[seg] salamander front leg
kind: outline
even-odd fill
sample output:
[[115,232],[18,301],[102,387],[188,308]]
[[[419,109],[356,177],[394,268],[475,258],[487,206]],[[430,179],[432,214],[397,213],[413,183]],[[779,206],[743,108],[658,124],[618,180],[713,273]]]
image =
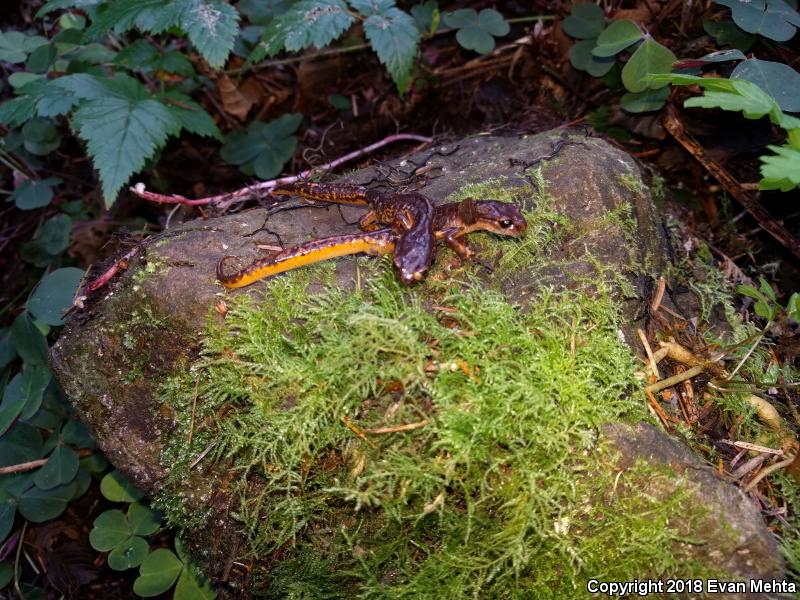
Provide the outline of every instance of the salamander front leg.
[[473,258],[476,253],[469,245],[467,241],[456,234],[452,234],[445,237],[445,243],[463,260],[469,260]]

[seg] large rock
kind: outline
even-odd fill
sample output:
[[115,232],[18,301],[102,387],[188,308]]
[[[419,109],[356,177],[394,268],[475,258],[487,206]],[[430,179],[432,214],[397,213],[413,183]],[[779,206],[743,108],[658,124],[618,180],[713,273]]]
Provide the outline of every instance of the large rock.
[[[371,501],[320,489],[340,490],[382,461],[379,454],[389,449],[370,441],[359,428],[348,421],[341,426],[355,437],[344,445],[328,444],[319,455],[306,455],[301,478],[308,489],[291,487],[293,495],[313,494],[318,507],[327,504],[330,512],[324,520],[313,514],[295,514],[286,539],[263,530],[265,519],[273,529],[284,527],[270,512],[270,506],[283,506],[270,480],[285,456],[266,456],[267,442],[231,440],[232,430],[250,431],[252,415],[277,408],[291,415],[306,399],[284,392],[271,392],[271,374],[259,374],[259,361],[252,362],[252,394],[241,393],[241,381],[234,381],[222,392],[218,382],[199,385],[194,399],[191,382],[199,382],[201,374],[215,372],[217,361],[246,362],[248,349],[238,346],[243,335],[250,335],[245,317],[239,322],[238,339],[229,349],[218,335],[225,322],[221,300],[236,305],[236,296],[266,297],[267,319],[257,327],[271,327],[285,317],[287,330],[304,320],[291,312],[303,298],[281,307],[282,297],[273,295],[286,277],[231,293],[215,283],[214,268],[220,255],[241,255],[243,264],[264,253],[257,245],[294,244],[310,238],[351,232],[359,211],[352,208],[304,208],[269,215],[261,208],[218,218],[186,223],[146,243],[131,267],[87,308],[86,314],[72,320],[52,351],[52,366],[81,416],[90,425],[107,457],[139,487],[155,498],[184,530],[212,578],[240,594],[245,586],[278,597],[316,576],[301,548],[311,540],[325,570],[344,567],[343,553],[352,559],[351,569],[367,568],[366,559],[386,549],[377,542],[388,508],[378,495]],[[529,233],[524,240],[492,240],[478,235],[484,266],[461,264],[448,250],[441,250],[427,281],[408,292],[384,291],[402,303],[415,296],[428,312],[451,309],[438,306],[451,290],[481,287],[500,290],[506,299],[536,319],[542,303],[552,302],[552,289],[575,290],[577,294],[597,294],[599,305],[612,300],[618,304],[620,317],[591,316],[592,306],[570,310],[569,317],[551,317],[557,327],[566,326],[563,345],[577,357],[584,343],[591,348],[597,328],[633,340],[630,334],[647,301],[652,280],[666,265],[660,222],[638,166],[630,157],[602,140],[576,135],[566,137],[556,133],[527,137],[477,137],[428,150],[396,165],[392,178],[404,178],[425,162],[425,175],[415,180],[419,190],[437,203],[469,196],[520,202],[529,212]],[[667,473],[658,470],[662,491],[673,485],[710,504],[707,514],[686,518],[679,529],[686,538],[712,536],[714,541],[697,545],[675,542],[669,551],[695,561],[709,572],[722,572],[741,577],[779,577],[783,569],[774,540],[747,499],[731,486],[699,470]],[[666,437],[655,429],[627,435],[618,423],[604,436],[594,436],[594,418],[607,418],[609,413],[576,416],[576,431],[558,432],[558,423],[547,436],[564,437],[565,448],[584,451],[581,456],[596,456],[593,446],[614,465],[620,449],[635,481],[641,481],[648,464],[659,470],[668,459],[654,458],[653,440]],[[466,532],[464,552],[468,554],[468,540],[479,540],[492,515],[497,515],[499,532],[512,528],[502,515],[507,505],[486,506],[487,516],[465,496],[459,500],[451,472],[443,476],[449,483],[436,495],[408,500],[409,510],[417,503],[416,517],[401,516],[415,525],[428,519],[444,531],[446,510],[477,511],[474,534]],[[564,510],[561,520],[541,508],[555,523],[553,532],[539,531],[534,523],[523,530],[527,545],[545,548],[554,535],[564,537],[564,545],[573,544],[569,535],[594,535],[591,527],[568,526],[580,514],[585,519],[602,502],[628,502],[632,492],[606,494],[596,486],[606,480],[598,475],[593,483],[575,484],[589,496],[581,501],[593,509]],[[385,290],[389,261],[341,259],[330,277],[324,269],[306,272],[305,294],[313,295],[338,286],[344,290],[361,289],[365,279],[382,279]],[[418,553],[406,556],[403,564],[385,564],[369,576],[375,586],[407,585],[406,593],[421,581],[437,582],[443,573],[424,575],[430,548],[445,543],[445,534],[437,541],[417,539]],[[520,556],[498,559],[496,569],[486,567],[485,585],[502,579],[507,569],[514,569],[522,590],[533,590],[536,586],[525,579],[548,581],[542,574],[528,571],[545,568]],[[400,388],[426,390],[440,349],[426,357],[425,369],[398,384]],[[382,379],[381,364],[375,364],[376,377],[364,405],[356,404],[356,417],[381,407]],[[444,428],[447,412],[445,401],[432,392],[418,410]],[[641,405],[636,397],[624,401],[608,397],[614,418],[637,418]],[[354,575],[335,581],[323,578],[326,587],[341,585],[341,595],[356,594],[363,583]],[[459,359],[448,364],[479,381],[491,377],[493,363],[482,365],[480,374]],[[207,346],[199,368],[189,370],[197,363],[205,333],[216,330],[222,347]],[[581,567],[593,561],[575,555],[568,566],[552,566],[583,578]],[[520,474],[508,465],[498,473],[485,472],[486,486],[501,486],[494,478]],[[380,173],[369,169],[349,176],[348,181],[372,184]],[[309,341],[297,356],[293,344],[280,350],[302,362],[317,342]],[[643,558],[641,576],[663,576],[660,565]],[[615,354],[608,357],[609,374],[631,368]],[[488,340],[486,354],[505,353],[503,339]],[[207,446],[197,448],[197,439],[213,430],[220,436],[219,448],[211,437]],[[265,343],[281,348],[282,338],[293,337],[281,329]],[[507,452],[512,445],[497,431],[496,452]],[[652,442],[645,453],[635,441],[643,435]],[[441,450],[434,462],[451,460],[454,452]],[[546,339],[548,335],[533,327],[524,335]],[[408,330],[427,346],[428,339],[410,324]],[[402,327],[413,318],[402,316],[394,320],[380,317]],[[514,407],[522,424],[528,403]],[[196,437],[190,449],[184,441],[188,428]],[[254,440],[271,426],[267,423],[252,431]],[[444,448],[443,430],[437,430],[440,439],[430,447]],[[646,501],[625,506],[655,510]],[[741,544],[746,541],[751,555],[742,559]],[[430,589],[449,589],[450,582],[440,581]],[[397,405],[404,392],[395,390],[391,396]],[[580,479],[579,456],[571,467]],[[433,423],[421,427],[421,432],[433,433]],[[326,343],[326,331],[317,331],[321,344]],[[535,488],[547,488],[548,482],[537,479]],[[713,489],[714,493],[697,496],[698,489]],[[250,496],[259,500],[256,509],[248,505]],[[475,412],[473,403],[466,403],[465,414]],[[245,468],[238,460],[245,454],[250,461]],[[580,371],[581,365],[564,365],[564,369]],[[197,456],[202,467],[195,467],[189,456]],[[206,519],[185,518],[203,511]],[[283,430],[281,435],[290,439],[296,432]],[[585,330],[574,330],[588,317]],[[313,478],[327,476],[325,485]],[[565,424],[575,415],[564,415]],[[711,528],[711,520],[723,525]],[[486,549],[486,561],[494,550]],[[337,423],[342,415],[331,415]]]

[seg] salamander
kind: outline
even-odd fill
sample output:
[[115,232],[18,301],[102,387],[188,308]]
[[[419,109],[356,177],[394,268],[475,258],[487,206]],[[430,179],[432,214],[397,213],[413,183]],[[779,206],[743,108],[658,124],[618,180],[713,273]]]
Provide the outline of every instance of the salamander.
[[[400,250],[397,242],[399,235],[391,227],[375,231],[325,238],[294,246],[255,261],[243,269],[228,275],[224,275],[224,263],[230,256],[224,256],[217,262],[216,277],[228,289],[240,288],[265,278],[296,268],[331,258],[353,254],[383,255],[395,252],[395,258]],[[435,207],[433,217],[435,240],[447,243],[463,260],[474,256],[474,252],[462,237],[474,231],[487,231],[506,236],[517,237],[525,232],[526,222],[519,208],[513,204],[494,201],[477,201],[467,199],[460,202],[442,205]]]
[[384,227],[390,227],[396,235],[394,256],[393,260],[401,280],[405,283],[420,280],[432,263],[435,238],[433,221],[434,209],[429,199],[421,194],[414,192],[397,193],[372,190],[353,184],[324,184],[309,182],[299,182],[277,186],[270,192],[274,195],[291,195],[331,203],[369,206],[370,210],[359,219],[359,227],[365,231],[376,231]]

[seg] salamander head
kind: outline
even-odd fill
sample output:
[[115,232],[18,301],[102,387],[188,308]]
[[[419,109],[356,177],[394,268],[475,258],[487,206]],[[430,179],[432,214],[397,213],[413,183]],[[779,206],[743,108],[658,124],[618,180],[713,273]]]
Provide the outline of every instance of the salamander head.
[[503,236],[520,237],[526,229],[526,221],[519,208],[516,204],[490,200],[475,202],[475,229],[486,230]]

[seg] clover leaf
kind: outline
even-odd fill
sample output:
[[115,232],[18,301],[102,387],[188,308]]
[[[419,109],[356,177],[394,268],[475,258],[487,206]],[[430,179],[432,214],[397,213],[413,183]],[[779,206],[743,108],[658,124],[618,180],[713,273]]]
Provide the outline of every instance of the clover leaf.
[[221,150],[221,157],[231,164],[239,166],[242,171],[250,176],[254,174],[263,179],[269,179],[279,174],[286,162],[292,157],[298,140],[294,134],[303,119],[300,113],[289,113],[267,123],[258,121],[252,122],[245,131],[235,131],[229,135]]
[[472,9],[460,9],[453,12],[449,12],[444,15],[444,21],[447,26],[457,29],[456,38],[459,44],[466,49],[473,50],[479,53],[484,54],[491,52],[496,44],[494,38],[507,35],[510,30],[509,24],[498,11],[491,9],[484,9],[479,13]]
[[800,14],[791,6],[782,0],[715,0],[716,3],[730,8],[733,20],[740,28],[749,33],[759,34],[776,41],[787,41],[793,37],[800,24]]

